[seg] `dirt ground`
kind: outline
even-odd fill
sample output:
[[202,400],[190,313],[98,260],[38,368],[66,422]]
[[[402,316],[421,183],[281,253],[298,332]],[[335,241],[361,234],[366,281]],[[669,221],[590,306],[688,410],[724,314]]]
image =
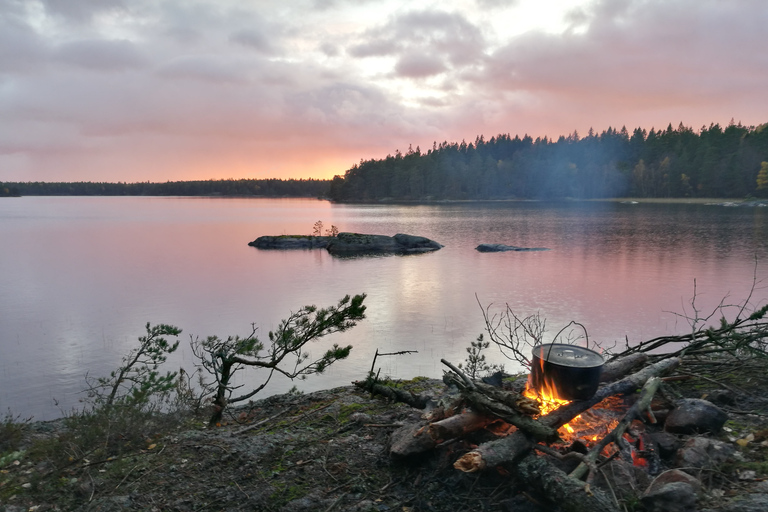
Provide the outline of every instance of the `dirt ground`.
[[[498,468],[478,474],[465,474],[451,467],[456,459],[475,445],[496,437],[487,429],[449,443],[413,460],[395,460],[388,454],[389,435],[401,424],[418,420],[424,412],[374,396],[352,385],[308,394],[279,395],[257,401],[233,414],[219,427],[209,428],[194,418],[171,431],[145,440],[143,445],[108,460],[74,459],[70,465],[54,469],[30,455],[0,459],[0,509],[9,512],[59,510],[116,511],[126,510],[187,511],[209,510],[318,511],[494,511],[537,512],[557,509],[519,486],[512,468]],[[718,438],[735,444],[740,456],[708,477],[700,503],[702,509],[717,511],[750,510],[733,508],[736,499],[752,493],[768,493],[768,447],[766,427],[768,377],[756,371],[753,376],[738,375],[738,386],[726,377],[716,382],[693,378],[672,385],[676,394],[691,397],[713,396],[726,385],[735,399],[728,407],[730,420]],[[398,386],[439,401],[447,391],[441,381],[417,378]],[[36,440],[61,434],[61,421],[28,425],[22,445],[28,447]],[[643,510],[638,503],[624,503],[625,510]]]

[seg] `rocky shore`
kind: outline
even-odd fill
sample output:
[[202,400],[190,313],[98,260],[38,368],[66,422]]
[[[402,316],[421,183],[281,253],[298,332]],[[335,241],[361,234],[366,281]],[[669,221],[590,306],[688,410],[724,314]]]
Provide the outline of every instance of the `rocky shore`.
[[[368,393],[353,385],[307,394],[283,394],[259,400],[233,412],[218,428],[207,428],[200,418],[191,417],[157,428],[110,457],[98,458],[96,449],[104,440],[94,438],[91,453],[75,442],[64,420],[25,425],[15,453],[2,453],[0,472],[0,511],[12,512],[58,510],[108,511],[143,510],[256,510],[293,512],[306,511],[488,511],[543,512],[553,508],[521,488],[515,475],[501,467],[478,473],[464,473],[452,467],[457,458],[478,444],[501,435],[490,427],[446,443],[416,457],[395,457],[390,454],[391,435],[405,425],[421,422],[424,412]],[[637,501],[623,500],[626,510],[648,511],[758,512],[768,506],[768,432],[764,426],[768,408],[761,398],[768,389],[766,376],[740,375],[741,385],[730,380],[725,390],[718,384],[694,378],[670,384],[676,396],[713,400],[728,416],[718,434],[668,433],[671,461],[683,456],[689,467],[666,466],[667,489],[695,485],[694,503],[679,503],[679,508],[648,508],[639,501],[646,489],[638,489]],[[418,378],[393,384],[401,390],[428,397],[436,407],[452,393],[440,380]],[[617,474],[592,484],[617,487]],[[53,449],[61,451],[60,458],[52,458]]]

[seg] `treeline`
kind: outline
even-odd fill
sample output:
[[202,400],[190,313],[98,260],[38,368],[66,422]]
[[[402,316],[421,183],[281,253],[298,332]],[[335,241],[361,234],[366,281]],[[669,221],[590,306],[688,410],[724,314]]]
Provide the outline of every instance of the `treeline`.
[[327,197],[330,181],[311,179],[291,179],[287,180],[275,179],[228,179],[226,180],[179,181],[159,183],[145,182],[132,183],[82,182],[12,182],[0,183],[0,195],[24,195],[51,196],[55,195],[102,196],[251,196],[274,197]]
[[330,198],[337,201],[456,199],[494,199],[509,198],[532,199],[633,197],[721,197],[738,198],[767,195],[768,179],[758,179],[762,162],[768,160],[768,123],[754,128],[731,122],[726,128],[713,124],[696,131],[681,124],[676,130],[670,125],[664,130],[638,128],[631,132],[609,128],[598,135],[592,129],[583,138],[576,132],[558,139],[522,137],[501,134],[486,141],[481,135],[472,143],[434,143],[432,148],[423,153],[419,147],[378,160],[364,160],[331,181]]

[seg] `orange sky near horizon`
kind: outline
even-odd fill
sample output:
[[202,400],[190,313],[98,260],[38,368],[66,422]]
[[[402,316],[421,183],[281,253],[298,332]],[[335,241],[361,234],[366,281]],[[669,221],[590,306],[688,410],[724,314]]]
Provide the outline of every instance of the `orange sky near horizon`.
[[762,49],[768,18],[768,3],[761,0],[625,0],[456,0],[414,3],[405,1],[299,0],[277,6],[268,0],[134,1],[32,0],[25,2],[0,2],[0,181],[164,181],[240,178],[331,178],[363,159],[379,158],[418,146],[425,151],[435,142],[486,139],[500,133],[549,137],[615,128],[663,128],[681,123],[696,130],[715,122],[726,126],[731,119],[747,126],[768,123],[768,58]]

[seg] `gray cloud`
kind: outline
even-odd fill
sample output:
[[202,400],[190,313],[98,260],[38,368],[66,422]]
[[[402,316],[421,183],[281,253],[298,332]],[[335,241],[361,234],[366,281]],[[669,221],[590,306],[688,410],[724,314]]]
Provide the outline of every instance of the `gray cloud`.
[[363,41],[349,48],[349,54],[355,57],[390,56],[396,57],[398,61],[395,67],[395,72],[404,77],[411,78],[431,75],[447,69],[446,63],[456,68],[477,63],[482,57],[485,44],[482,32],[462,15],[440,11],[413,11],[395,17],[382,26],[368,31],[362,35]]
[[270,54],[275,53],[270,41],[263,32],[251,29],[245,29],[234,32],[230,37],[230,40],[237,43],[253,48],[259,52],[265,54]]
[[694,126],[737,119],[749,124],[768,121],[768,52],[762,51],[768,6],[763,0],[598,0],[585,3],[564,16],[569,28],[562,34],[534,31],[512,36],[490,30],[517,13],[512,2],[481,0],[471,3],[448,0],[438,9],[413,10],[407,1],[306,0],[285,3],[278,9],[272,1],[201,0],[113,1],[0,0],[0,165],[4,179],[137,180],[212,178],[226,172],[234,176],[329,176],[364,158],[380,157],[411,144],[427,148],[433,141],[471,139],[480,134],[514,133],[552,136],[608,126],[660,126],[681,121]]
[[96,1],[90,0],[40,0],[48,14],[55,16],[62,17],[68,20],[81,23],[90,21],[96,16],[100,14],[125,10],[126,4],[123,0],[100,0]]
[[117,70],[140,67],[146,63],[146,59],[140,50],[132,43],[126,40],[80,40],[65,43],[59,46],[54,54],[54,58],[65,63],[88,69]]
[[446,65],[438,58],[422,54],[415,54],[402,56],[398,61],[395,67],[396,74],[402,77],[413,78],[423,78],[439,74],[447,70]]

